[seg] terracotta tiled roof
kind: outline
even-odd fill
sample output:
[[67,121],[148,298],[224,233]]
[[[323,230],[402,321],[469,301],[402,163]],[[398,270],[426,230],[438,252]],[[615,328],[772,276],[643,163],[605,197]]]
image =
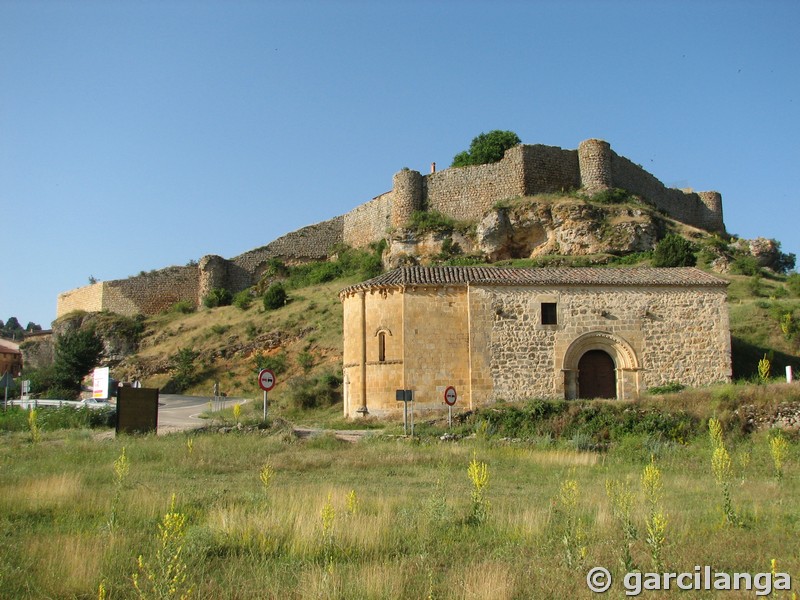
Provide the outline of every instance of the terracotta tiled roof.
[[517,268],[495,267],[454,267],[450,266],[420,267],[415,266],[396,269],[369,280],[350,286],[341,291],[342,295],[363,290],[409,286],[486,285],[533,286],[547,285],[616,286],[677,286],[681,287],[710,286],[721,287],[729,285],[726,281],[695,268],[654,268],[640,267],[618,268]]

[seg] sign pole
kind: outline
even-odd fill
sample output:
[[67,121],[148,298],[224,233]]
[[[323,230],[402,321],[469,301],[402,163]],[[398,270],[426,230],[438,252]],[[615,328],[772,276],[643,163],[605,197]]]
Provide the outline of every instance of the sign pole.
[[412,392],[411,403],[411,434],[412,440],[414,437],[414,399],[413,394]]
[[457,392],[453,386],[448,386],[445,391],[444,396],[444,401],[448,406],[448,425],[449,429],[452,429],[452,406],[456,403],[457,399]]
[[263,410],[263,419],[266,424],[267,416],[267,407],[268,401],[267,392],[275,386],[276,382],[275,374],[270,369],[263,369],[259,372],[258,379],[259,387],[263,390],[264,394],[263,399],[264,399]]

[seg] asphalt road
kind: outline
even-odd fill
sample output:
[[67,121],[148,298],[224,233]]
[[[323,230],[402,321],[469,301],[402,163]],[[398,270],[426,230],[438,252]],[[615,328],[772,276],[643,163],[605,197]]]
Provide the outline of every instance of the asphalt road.
[[[198,428],[208,423],[208,420],[199,418],[200,414],[211,409],[212,397],[202,397],[166,394],[160,394],[159,399],[158,422],[158,433],[167,433]],[[228,398],[215,404],[215,409],[232,407],[237,402],[245,402],[238,398]]]

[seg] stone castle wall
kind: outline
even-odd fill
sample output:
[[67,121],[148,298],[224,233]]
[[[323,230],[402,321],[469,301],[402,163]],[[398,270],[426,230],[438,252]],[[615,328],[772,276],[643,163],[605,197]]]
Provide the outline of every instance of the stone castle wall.
[[379,196],[366,203],[359,206],[342,217],[343,223],[343,243],[356,248],[365,248],[371,243],[385,238],[392,225],[393,192],[390,191]]
[[592,139],[582,142],[576,151],[542,145],[522,145],[509,149],[501,161],[491,164],[447,169],[424,176],[407,168],[394,175],[392,190],[358,206],[346,214],[287,234],[264,246],[229,259],[214,256],[204,257],[198,266],[173,267],[150,274],[78,288],[59,295],[57,313],[58,317],[73,310],[111,310],[125,314],[153,314],[181,299],[199,305],[206,294],[215,287],[223,287],[235,293],[256,284],[273,257],[292,264],[328,258],[332,247],[342,243],[357,248],[363,248],[406,226],[413,212],[419,210],[433,210],[458,220],[478,220],[497,203],[511,198],[583,188],[590,194],[617,186],[640,195],[678,221],[711,231],[724,231],[721,195],[716,192],[687,193],[666,187],[647,171],[615,153],[606,141]]
[[198,268],[193,266],[171,267],[120,280],[101,282],[59,294],[57,302],[57,317],[79,310],[89,312],[109,311],[125,315],[146,314],[155,314],[164,310],[181,300],[188,300],[195,304],[198,297]]

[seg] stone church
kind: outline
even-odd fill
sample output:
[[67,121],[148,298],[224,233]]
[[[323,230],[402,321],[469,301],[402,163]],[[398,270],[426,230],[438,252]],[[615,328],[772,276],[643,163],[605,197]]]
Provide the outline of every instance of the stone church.
[[694,268],[576,268],[406,267],[349,287],[340,292],[344,316],[344,414],[352,418],[361,414],[384,415],[403,410],[394,393],[399,389],[413,389],[417,409],[442,408],[445,389],[455,387],[458,396],[457,407],[467,409],[502,400],[517,401],[533,398],[601,398],[634,399],[649,388],[674,382],[693,387],[731,380],[730,334],[727,306],[727,282]]

